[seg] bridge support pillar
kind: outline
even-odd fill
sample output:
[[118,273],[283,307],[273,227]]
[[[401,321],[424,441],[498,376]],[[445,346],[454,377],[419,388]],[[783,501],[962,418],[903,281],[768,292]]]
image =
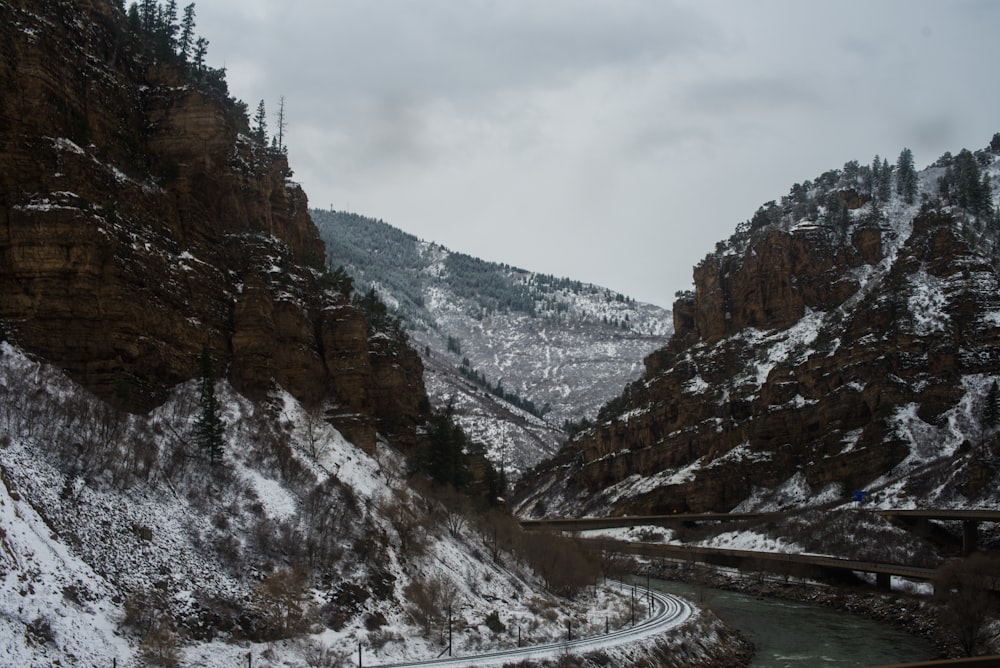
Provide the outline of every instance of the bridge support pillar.
[[962,534],[963,546],[962,544],[963,555],[968,555],[974,552],[978,549],[978,522],[974,520],[963,520],[962,524],[963,530]]
[[876,587],[880,590],[887,591],[891,591],[891,575],[887,573],[876,573]]

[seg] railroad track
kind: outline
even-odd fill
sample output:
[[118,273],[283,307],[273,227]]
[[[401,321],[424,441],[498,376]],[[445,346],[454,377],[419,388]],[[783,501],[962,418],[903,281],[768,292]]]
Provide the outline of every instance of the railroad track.
[[484,654],[384,664],[373,664],[371,668],[401,668],[423,666],[448,667],[477,667],[498,666],[528,660],[553,659],[565,654],[580,654],[629,644],[655,636],[684,624],[693,614],[693,606],[687,600],[652,589],[649,593],[652,599],[652,614],[635,624],[615,630],[605,634],[567,641],[554,642],[510,649]]

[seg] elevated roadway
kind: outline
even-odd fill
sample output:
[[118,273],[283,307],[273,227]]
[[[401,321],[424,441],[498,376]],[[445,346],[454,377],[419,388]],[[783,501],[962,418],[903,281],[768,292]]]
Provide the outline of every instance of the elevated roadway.
[[775,516],[780,513],[749,512],[745,513],[680,513],[665,515],[631,515],[608,517],[554,518],[531,520],[521,520],[520,525],[527,530],[548,530],[576,532],[597,529],[642,526],[655,526],[670,527],[685,523],[724,522],[747,520],[755,520],[771,516]]
[[[520,521],[524,530],[546,530],[575,532],[599,529],[647,526],[675,527],[679,525],[712,522],[732,522],[756,520],[772,517],[787,516],[786,512],[742,512],[738,513],[679,513],[664,515],[646,515],[605,517],[553,518]],[[962,523],[962,537],[963,553],[967,555],[979,548],[978,527],[982,522],[1000,522],[1000,510],[982,509],[953,510],[943,509],[907,509],[903,510],[873,509],[868,511],[903,523],[924,524],[930,521],[958,521]]]
[[875,666],[870,668],[945,668],[950,666],[954,666],[968,668],[1000,668],[1000,656],[996,655],[990,656],[972,657],[964,658],[927,661],[910,663]]
[[980,509],[958,510],[932,509],[910,509],[906,510],[875,510],[877,514],[906,523],[925,524],[931,520],[942,521],[960,521],[962,525],[963,554],[970,554],[979,548],[978,529],[980,523],[987,522],[1000,522],[1000,510]]
[[655,543],[614,541],[607,539],[579,539],[580,543],[593,549],[609,549],[622,553],[651,558],[659,558],[706,563],[718,566],[746,569],[765,567],[769,570],[804,576],[828,577],[849,575],[857,572],[875,574],[877,587],[888,590],[891,585],[891,575],[918,580],[932,580],[936,574],[936,569],[895,564],[843,559],[823,555],[783,553]]

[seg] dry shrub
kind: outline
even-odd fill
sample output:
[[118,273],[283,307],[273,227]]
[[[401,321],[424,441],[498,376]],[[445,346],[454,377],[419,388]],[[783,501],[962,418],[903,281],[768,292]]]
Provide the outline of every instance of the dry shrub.
[[306,665],[310,668],[337,668],[350,665],[350,653],[345,650],[337,650],[333,648],[309,643],[307,643],[303,650],[303,656]]
[[448,611],[454,604],[458,591],[454,583],[440,578],[433,578],[427,581],[413,580],[404,590],[404,595],[408,602],[406,609],[409,614],[422,628],[425,636],[430,636],[434,626],[447,621],[445,617]]
[[49,643],[54,643],[55,639],[55,635],[50,621],[47,617],[41,615],[36,617],[26,626],[25,635],[29,645],[39,646]]
[[584,588],[594,583],[599,575],[599,565],[573,540],[556,534],[543,532],[529,532],[524,535],[523,557],[526,562],[542,579],[547,589],[553,593],[561,596],[572,597],[576,595]]
[[140,642],[140,650],[145,660],[150,664],[155,666],[172,667],[179,665],[179,638],[166,621],[158,620],[143,636]]
[[431,518],[414,501],[413,495],[397,488],[389,499],[380,499],[377,505],[377,511],[388,520],[397,534],[400,554],[404,556],[419,556],[425,553],[427,546],[426,531]]
[[489,510],[477,516],[477,528],[489,552],[491,560],[498,565],[502,565],[504,552],[514,552],[522,542],[523,531],[515,519],[508,514],[494,509]]
[[121,624],[131,628],[141,635],[147,634],[152,628],[170,615],[169,599],[165,586],[155,586],[148,589],[143,588],[133,591],[126,597],[123,608],[125,613]]
[[935,598],[942,607],[941,619],[943,627],[952,632],[966,656],[972,656],[987,643],[990,625],[996,614],[997,606],[994,593],[1000,586],[1000,559],[982,554],[976,554],[965,559],[953,561],[940,570],[934,583]]
[[254,591],[254,602],[259,611],[262,624],[261,632],[263,637],[273,640],[287,638],[306,631],[316,622],[318,615],[316,607],[311,601],[309,588],[310,574],[307,567],[298,565],[291,569],[278,571],[265,578]]

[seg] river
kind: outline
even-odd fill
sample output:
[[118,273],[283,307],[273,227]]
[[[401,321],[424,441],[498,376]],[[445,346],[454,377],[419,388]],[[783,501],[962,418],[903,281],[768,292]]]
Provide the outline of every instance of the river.
[[890,625],[840,611],[814,605],[764,598],[716,589],[701,590],[675,581],[651,580],[651,586],[660,590],[685,595],[695,601],[703,599],[711,610],[725,622],[751,639],[757,648],[750,668],[851,668],[931,659],[937,656],[933,643],[921,637],[912,635]]

